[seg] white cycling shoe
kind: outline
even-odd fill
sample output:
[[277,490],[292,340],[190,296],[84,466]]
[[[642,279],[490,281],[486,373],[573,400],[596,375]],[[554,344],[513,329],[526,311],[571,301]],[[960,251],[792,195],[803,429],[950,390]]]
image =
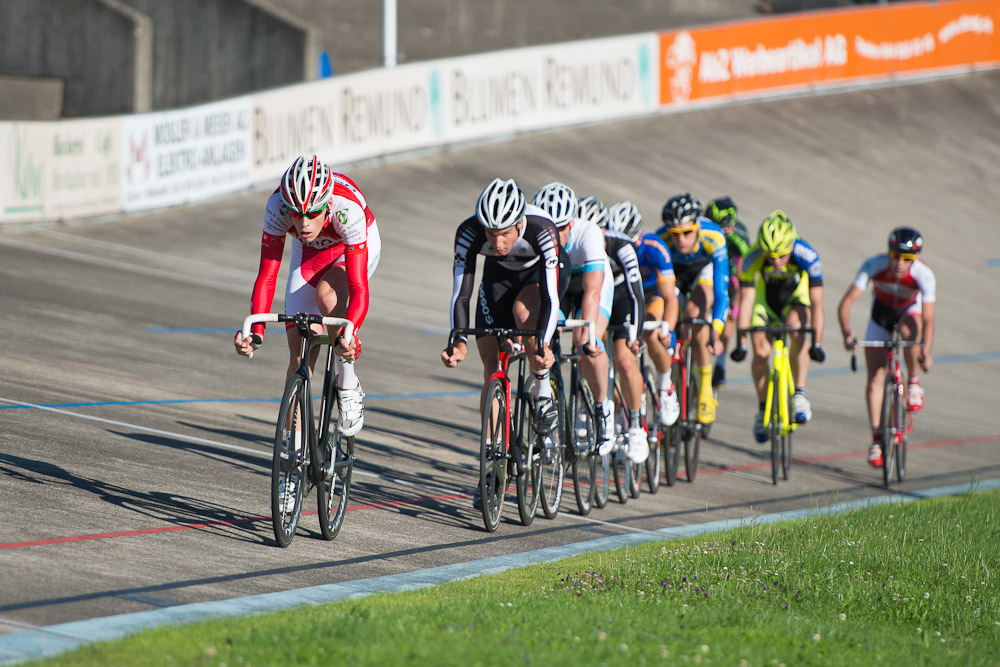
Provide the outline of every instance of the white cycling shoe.
[[629,428],[628,435],[628,449],[627,454],[630,461],[637,464],[645,462],[649,455],[649,448],[646,431],[640,426]]
[[602,457],[608,455],[613,450],[615,445],[614,426],[614,418],[612,413],[604,413],[599,407],[597,410],[597,428],[598,455]]
[[360,384],[354,389],[338,389],[337,398],[339,417],[339,428],[342,435],[350,437],[356,435],[362,428],[364,424],[364,410],[363,399],[365,395]]
[[294,508],[298,483],[296,474],[292,474],[287,478],[281,480],[279,487],[279,496],[281,507],[281,512],[288,515]]
[[671,390],[659,390],[659,419],[661,424],[665,426],[671,426],[676,422],[680,414],[680,408],[676,393],[671,386]]

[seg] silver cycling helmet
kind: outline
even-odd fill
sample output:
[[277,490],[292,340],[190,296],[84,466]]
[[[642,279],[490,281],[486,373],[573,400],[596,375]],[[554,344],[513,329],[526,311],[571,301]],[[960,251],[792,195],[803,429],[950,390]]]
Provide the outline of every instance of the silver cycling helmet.
[[532,197],[532,203],[545,211],[558,227],[562,227],[569,223],[577,215],[578,207],[578,201],[574,192],[570,187],[558,182],[553,182],[539,189]]
[[329,203],[334,188],[330,168],[315,155],[309,156],[299,156],[285,172],[280,183],[280,192],[284,205],[297,215],[315,216]]
[[577,217],[581,219],[589,220],[602,229],[607,227],[608,213],[602,201],[593,195],[579,199]]
[[523,219],[526,206],[526,200],[523,190],[513,179],[503,180],[496,178],[482,191],[477,203],[476,217],[483,226],[489,229],[500,230],[513,226]]
[[608,212],[608,219],[607,228],[616,231],[623,233],[633,241],[637,240],[642,229],[643,223],[642,217],[637,208],[631,201],[627,200],[613,205]]
[[701,213],[702,206],[698,198],[689,193],[673,196],[665,203],[662,213],[662,220],[667,228],[685,228],[696,224]]

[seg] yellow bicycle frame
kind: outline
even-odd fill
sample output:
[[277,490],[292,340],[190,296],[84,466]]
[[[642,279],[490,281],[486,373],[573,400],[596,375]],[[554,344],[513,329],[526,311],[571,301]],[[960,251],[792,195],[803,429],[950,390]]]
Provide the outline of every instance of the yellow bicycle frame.
[[780,435],[786,435],[796,429],[798,424],[790,419],[790,403],[794,390],[794,380],[792,376],[789,354],[783,338],[777,337],[773,340],[772,367],[767,386],[764,419],[764,424],[770,427],[774,393],[776,389],[785,400],[779,401],[779,412],[778,416],[781,429]]

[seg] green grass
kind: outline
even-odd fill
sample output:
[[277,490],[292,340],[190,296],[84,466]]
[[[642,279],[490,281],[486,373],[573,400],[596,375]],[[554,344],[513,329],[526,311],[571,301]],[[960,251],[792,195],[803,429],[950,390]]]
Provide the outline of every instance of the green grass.
[[736,530],[598,553],[406,593],[384,595],[273,614],[154,629],[122,641],[89,646],[43,663],[60,665],[210,664],[215,665],[469,665],[670,664],[765,665],[776,664],[997,665],[1000,661],[1000,617],[995,572],[1000,566],[999,492],[984,492],[922,502],[874,506],[853,512],[773,525],[750,525]]

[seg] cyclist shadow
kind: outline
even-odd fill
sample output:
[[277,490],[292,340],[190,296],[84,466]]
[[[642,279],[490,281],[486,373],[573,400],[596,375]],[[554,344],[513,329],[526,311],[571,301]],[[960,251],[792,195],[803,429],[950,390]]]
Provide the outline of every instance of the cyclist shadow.
[[191,529],[217,534],[244,541],[258,543],[265,541],[253,523],[262,519],[240,514],[236,508],[227,507],[192,497],[162,492],[142,492],[98,479],[75,474],[55,464],[0,452],[0,473],[29,483],[62,486],[79,489],[92,494],[102,501],[172,526],[185,526]]
[[451,527],[463,527],[468,523],[458,503],[467,502],[465,494],[427,491],[416,489],[400,488],[399,485],[357,476],[352,483],[349,504],[349,508],[358,506],[385,511],[425,522]]
[[[269,447],[273,445],[274,436],[273,432],[274,428],[274,421],[266,422],[271,428],[271,433],[261,433],[229,429],[215,428],[185,421],[177,421],[177,425],[186,426],[206,433],[229,437],[235,440],[244,442],[264,445]],[[258,421],[264,422],[262,420],[253,420]]]

